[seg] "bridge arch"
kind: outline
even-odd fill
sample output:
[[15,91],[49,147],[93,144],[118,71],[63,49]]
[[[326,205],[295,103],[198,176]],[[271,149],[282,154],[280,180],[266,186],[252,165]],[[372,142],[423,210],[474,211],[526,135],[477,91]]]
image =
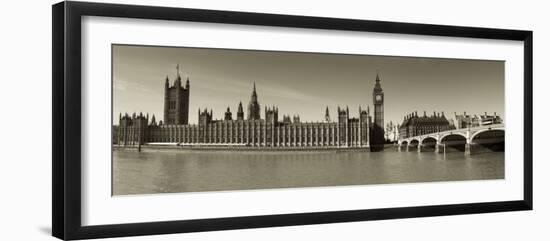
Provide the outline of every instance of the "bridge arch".
[[497,129],[493,129],[481,130],[472,135],[470,141],[472,151],[478,152],[499,151],[504,151],[505,145],[505,130],[501,128]]
[[408,146],[408,150],[411,151],[417,151],[419,147],[420,143],[419,139],[414,138],[410,140]]
[[466,144],[468,144],[468,140],[465,134],[461,133],[451,133],[453,134],[448,134],[443,136],[440,140],[441,145],[445,148],[445,151],[459,151],[463,152],[466,151]]
[[421,148],[417,151],[422,152],[432,152],[436,150],[437,150],[437,140],[435,137],[429,136],[427,136],[421,139],[419,148]]
[[465,131],[464,133],[462,132],[450,132],[452,133],[447,133],[441,136],[440,137],[440,141],[441,141],[445,138],[451,136],[461,136],[466,139],[467,137]]
[[437,143],[437,141],[436,137],[428,136],[424,138],[423,138],[421,142],[423,144],[434,142]]
[[405,138],[399,141],[399,145],[400,151],[402,146],[410,147],[416,148],[419,147],[417,151],[423,151],[424,146],[432,146],[435,139],[435,152],[456,150],[463,151],[467,154],[470,154],[472,149],[484,144],[495,144],[487,142],[495,142],[500,143],[503,148],[504,144],[504,137],[505,131],[503,123],[497,124],[450,130]]
[[501,133],[503,136],[505,132],[504,128],[498,128],[496,129],[490,129],[480,130],[471,135],[470,140],[470,142],[474,140],[474,138],[479,137],[480,134],[487,133]]

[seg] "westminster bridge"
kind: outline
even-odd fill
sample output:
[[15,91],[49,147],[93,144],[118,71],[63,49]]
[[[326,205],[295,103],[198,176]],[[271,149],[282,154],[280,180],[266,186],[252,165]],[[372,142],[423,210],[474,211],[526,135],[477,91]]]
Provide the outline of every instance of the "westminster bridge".
[[472,149],[483,146],[487,147],[490,149],[499,144],[502,144],[500,148],[504,149],[504,135],[505,127],[503,123],[497,124],[451,130],[403,138],[398,140],[398,151],[416,151],[420,152],[427,151],[441,152],[445,153],[448,148],[456,149],[465,152],[465,154],[469,155]]

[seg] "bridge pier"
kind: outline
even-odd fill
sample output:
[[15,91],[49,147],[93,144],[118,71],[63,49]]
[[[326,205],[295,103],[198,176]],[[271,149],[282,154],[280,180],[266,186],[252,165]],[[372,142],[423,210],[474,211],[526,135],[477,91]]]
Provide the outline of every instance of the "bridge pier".
[[418,153],[422,152],[422,145],[419,143],[417,146],[417,151]]
[[470,147],[471,140],[470,142],[471,138],[471,131],[469,128],[466,132],[466,139],[465,150],[464,152],[466,156],[469,156],[471,152],[471,145]]
[[435,137],[436,141],[434,151],[435,153],[439,153],[440,151],[441,140],[440,135],[438,132],[436,135],[436,139]]
[[410,144],[407,144],[406,148],[406,152],[409,152],[409,148]]

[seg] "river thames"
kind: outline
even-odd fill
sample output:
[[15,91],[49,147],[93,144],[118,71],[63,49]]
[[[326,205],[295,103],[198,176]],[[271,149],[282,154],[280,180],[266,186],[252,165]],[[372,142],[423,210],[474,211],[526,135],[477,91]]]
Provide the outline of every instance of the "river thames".
[[504,152],[488,152],[466,156],[461,152],[456,152],[443,154],[430,152],[400,152],[389,150],[382,152],[334,152],[328,151],[294,152],[236,151],[148,150],[141,152],[133,150],[114,150],[113,155],[113,195],[168,193],[257,189],[379,184],[448,181],[495,179],[504,179]]

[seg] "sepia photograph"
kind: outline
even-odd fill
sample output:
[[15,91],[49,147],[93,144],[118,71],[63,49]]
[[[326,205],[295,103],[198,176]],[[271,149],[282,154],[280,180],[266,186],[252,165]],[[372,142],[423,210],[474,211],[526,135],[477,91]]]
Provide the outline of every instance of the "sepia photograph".
[[112,195],[127,195],[290,188],[300,188],[440,182],[505,179],[505,107],[504,60],[459,59],[277,51],[113,44],[111,48],[112,66]]

